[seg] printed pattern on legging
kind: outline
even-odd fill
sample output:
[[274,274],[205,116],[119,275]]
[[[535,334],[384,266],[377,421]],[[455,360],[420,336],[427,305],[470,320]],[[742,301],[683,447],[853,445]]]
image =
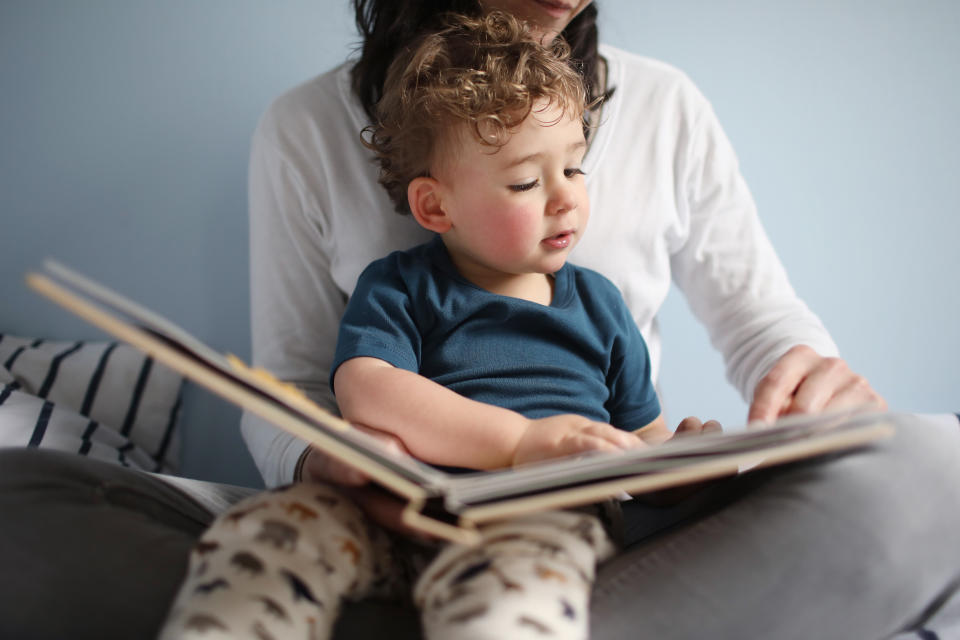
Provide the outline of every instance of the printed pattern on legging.
[[597,518],[583,513],[569,512],[546,512],[513,519],[483,528],[481,544],[471,547],[452,545],[443,550],[418,580],[414,592],[415,602],[421,611],[426,637],[431,640],[447,639],[470,640],[479,638],[522,640],[537,638],[584,640],[588,637],[588,605],[596,564],[612,556],[614,547]]
[[295,638],[319,640],[328,639],[342,600],[398,593],[397,572],[390,551],[390,541],[384,532],[371,524],[351,501],[325,485],[303,483],[251,496],[226,512],[207,530],[191,554],[187,577],[174,603],[160,638],[164,640],[183,639],[248,638],[261,640]]
[[[397,558],[396,542],[335,489],[318,484],[300,484],[251,496],[225,513],[207,530],[192,552],[187,576],[172,607],[160,640],[237,638],[327,640],[343,600],[376,596],[397,598],[410,591],[410,566],[426,564],[433,551],[419,559]],[[447,545],[422,572],[412,592],[423,617],[425,636],[431,640],[486,638],[582,640],[587,637],[589,592],[597,562],[612,555],[613,547],[596,517],[581,513],[551,512],[518,518],[483,528],[481,544],[471,547]]]

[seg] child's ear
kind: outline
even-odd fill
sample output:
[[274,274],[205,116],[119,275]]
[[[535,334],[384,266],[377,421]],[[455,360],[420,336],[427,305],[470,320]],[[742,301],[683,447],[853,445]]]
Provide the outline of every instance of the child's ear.
[[453,226],[443,209],[440,194],[440,183],[432,177],[417,177],[412,180],[408,186],[408,203],[412,213],[417,222],[426,229],[443,234]]

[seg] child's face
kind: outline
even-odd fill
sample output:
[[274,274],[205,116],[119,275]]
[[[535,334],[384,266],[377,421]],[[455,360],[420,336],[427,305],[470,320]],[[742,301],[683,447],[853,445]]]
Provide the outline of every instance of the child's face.
[[444,235],[444,240],[457,266],[465,276],[476,281],[499,276],[552,273],[560,269],[585,229],[589,215],[589,204],[581,165],[586,148],[581,120],[552,106],[546,109],[540,104],[510,135],[508,142],[497,150],[479,142],[471,135],[465,134],[443,154],[444,160],[435,175],[440,184],[441,204],[452,227]]

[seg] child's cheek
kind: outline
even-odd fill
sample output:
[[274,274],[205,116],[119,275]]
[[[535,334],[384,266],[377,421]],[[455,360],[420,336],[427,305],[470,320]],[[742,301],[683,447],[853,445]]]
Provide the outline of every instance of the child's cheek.
[[491,225],[491,231],[497,235],[504,248],[509,247],[514,250],[528,248],[531,243],[539,242],[542,226],[538,217],[530,215],[524,207],[514,206],[500,208]]

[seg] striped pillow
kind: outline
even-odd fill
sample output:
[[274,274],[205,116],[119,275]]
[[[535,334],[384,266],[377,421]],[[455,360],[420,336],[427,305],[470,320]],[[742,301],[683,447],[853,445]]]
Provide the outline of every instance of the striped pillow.
[[149,471],[176,472],[179,447],[176,425],[179,412],[182,377],[130,346],[114,342],[77,341],[73,342],[46,341],[0,334],[0,446],[38,446],[70,451]]

